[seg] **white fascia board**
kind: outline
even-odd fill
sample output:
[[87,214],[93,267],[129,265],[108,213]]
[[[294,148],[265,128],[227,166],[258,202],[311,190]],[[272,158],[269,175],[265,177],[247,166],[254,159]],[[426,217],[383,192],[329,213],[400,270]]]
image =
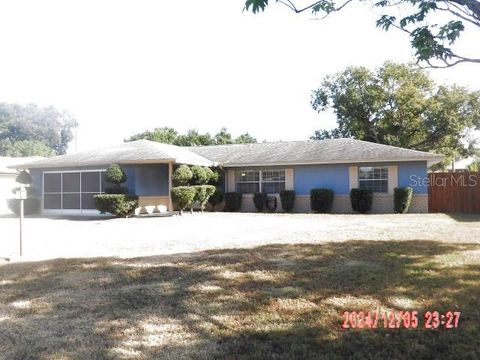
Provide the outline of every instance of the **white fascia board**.
[[344,160],[336,161],[338,160],[326,161],[305,161],[293,162],[255,163],[224,163],[221,165],[225,168],[236,167],[254,167],[277,166],[284,166],[307,165],[316,165],[339,164],[345,164],[368,163],[373,163],[406,162],[416,162],[425,161],[431,163],[436,163],[444,159],[442,157],[432,159],[432,158],[398,159],[380,159],[358,160]]

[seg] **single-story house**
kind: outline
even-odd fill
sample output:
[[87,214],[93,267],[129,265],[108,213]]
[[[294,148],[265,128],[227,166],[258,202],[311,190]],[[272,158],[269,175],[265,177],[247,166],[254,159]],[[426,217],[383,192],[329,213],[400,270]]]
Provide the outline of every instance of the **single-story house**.
[[93,196],[104,191],[105,185],[104,175],[108,166],[114,162],[123,166],[128,178],[126,185],[130,192],[139,196],[140,205],[165,205],[170,211],[172,207],[170,192],[174,167],[180,164],[222,167],[225,172],[224,191],[229,192],[237,191],[243,193],[242,211],[253,211],[253,192],[264,192],[277,195],[283,190],[296,190],[295,212],[310,212],[309,191],[314,188],[329,188],[335,192],[333,212],[346,213],[352,212],[349,197],[350,189],[359,187],[372,189],[374,193],[373,212],[378,213],[393,212],[393,188],[411,186],[414,192],[411,212],[428,212],[428,187],[425,181],[428,166],[442,160],[441,155],[349,139],[299,141],[188,147],[184,147],[141,140],[94,150],[59,156],[26,164],[22,168],[29,169],[37,195],[42,201],[42,214],[89,214],[96,213]]
[[45,158],[38,156],[34,156],[30,157],[0,157],[0,215],[13,214],[8,207],[7,201],[15,196],[12,192],[13,189],[20,186],[20,184],[16,182],[16,178],[20,172],[14,168],[19,167],[26,163],[30,163]]

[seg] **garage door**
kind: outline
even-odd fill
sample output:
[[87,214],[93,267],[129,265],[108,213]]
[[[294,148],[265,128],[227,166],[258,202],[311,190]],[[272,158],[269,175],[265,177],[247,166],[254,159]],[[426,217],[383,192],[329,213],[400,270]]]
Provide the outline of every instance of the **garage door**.
[[96,210],[93,196],[100,193],[104,192],[105,188],[105,170],[90,170],[86,171],[45,172],[43,173],[43,210],[62,210],[74,212],[79,212]]

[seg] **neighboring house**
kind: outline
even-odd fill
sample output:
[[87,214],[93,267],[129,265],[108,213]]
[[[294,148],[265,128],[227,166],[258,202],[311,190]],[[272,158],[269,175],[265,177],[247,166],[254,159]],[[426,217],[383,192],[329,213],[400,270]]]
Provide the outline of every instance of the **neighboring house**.
[[30,163],[37,160],[44,159],[43,157],[35,156],[31,157],[0,157],[0,215],[11,214],[7,204],[7,200],[14,197],[12,189],[21,185],[16,182],[16,178],[19,173],[16,169],[10,167],[15,166],[20,166],[26,163]]
[[127,174],[128,179],[126,185],[131,193],[138,194],[141,206],[162,204],[172,209],[170,194],[172,172],[177,164],[209,166],[219,166],[225,169],[226,174],[224,187],[226,192],[238,191],[245,195],[241,210],[248,211],[253,210],[253,192],[265,192],[278,195],[280,191],[287,189],[296,190],[295,212],[310,212],[309,191],[314,188],[330,188],[335,192],[334,213],[351,213],[349,190],[356,187],[371,188],[374,192],[373,213],[393,212],[393,188],[411,186],[414,191],[411,212],[428,212],[427,167],[442,160],[442,156],[429,153],[349,139],[301,141],[192,147],[182,147],[143,140],[125,143],[117,146],[55,157],[23,165],[31,173],[38,196],[42,199],[42,212],[60,214],[96,213],[92,196],[104,191],[104,172],[111,163],[121,164]]

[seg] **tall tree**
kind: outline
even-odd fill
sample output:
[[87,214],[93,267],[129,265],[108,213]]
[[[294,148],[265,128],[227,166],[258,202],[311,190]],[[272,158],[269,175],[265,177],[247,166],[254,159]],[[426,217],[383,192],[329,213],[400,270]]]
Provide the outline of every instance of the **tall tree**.
[[175,145],[184,146],[207,145],[213,145],[215,142],[209,133],[200,134],[196,129],[187,130],[187,134],[183,135],[179,135],[174,142]]
[[[480,54],[477,47],[477,57],[473,58],[456,53],[453,47],[455,43],[467,26],[476,31],[480,31],[480,2],[476,0],[374,0],[371,5],[377,9],[381,9],[383,13],[376,22],[377,27],[387,31],[391,28],[399,29],[409,35],[411,45],[419,62],[423,62],[433,67],[449,67],[463,62],[480,63]],[[275,0],[275,2],[286,6],[295,13],[310,11],[314,14],[325,16],[339,11],[355,1],[353,0],[327,0],[313,1],[305,6],[298,6],[296,0]],[[250,9],[255,13],[262,11],[269,5],[269,0],[246,0],[245,5],[246,10]]]
[[414,66],[387,62],[375,72],[362,67],[351,67],[340,73],[326,78],[318,89],[312,93],[312,107],[319,112],[329,109],[333,110],[337,118],[337,128],[330,130],[318,130],[312,138],[319,139],[342,137],[350,137],[362,140],[426,151],[433,151],[446,155],[448,163],[455,155],[468,156],[474,152],[476,141],[472,131],[480,129],[480,92],[472,92],[459,86],[437,86],[425,71]]
[[134,135],[124,141],[133,141],[143,139],[182,146],[215,145],[228,144],[232,144],[236,143],[240,144],[245,143],[255,143],[256,139],[247,132],[233,139],[231,134],[227,130],[226,128],[221,128],[219,132],[213,137],[208,132],[201,134],[195,129],[188,130],[186,134],[179,134],[175,129],[166,127],[157,128],[152,131],[147,131]]
[[2,156],[15,157],[40,156],[49,157],[55,155],[54,150],[43,142],[36,140],[25,140],[13,141],[6,139],[0,141],[0,153]]
[[178,137],[178,133],[175,129],[167,127],[160,128],[156,128],[152,131],[146,131],[142,133],[138,134],[132,136],[125,141],[134,141],[142,139],[159,142],[169,144],[173,144]]
[[224,127],[220,129],[220,130],[214,137],[216,145],[233,144],[234,142],[232,138],[232,135],[227,131],[228,130]]
[[236,138],[235,138],[234,142],[237,144],[242,144],[257,143],[257,139],[252,136],[247,132],[247,133],[242,134]]
[[24,105],[0,103],[0,155],[19,154],[23,156],[38,155],[48,155],[50,148],[54,154],[60,155],[66,152],[69,143],[73,138],[72,130],[77,124],[74,118],[66,112],[59,111],[53,107],[49,107],[41,108],[34,104]]

